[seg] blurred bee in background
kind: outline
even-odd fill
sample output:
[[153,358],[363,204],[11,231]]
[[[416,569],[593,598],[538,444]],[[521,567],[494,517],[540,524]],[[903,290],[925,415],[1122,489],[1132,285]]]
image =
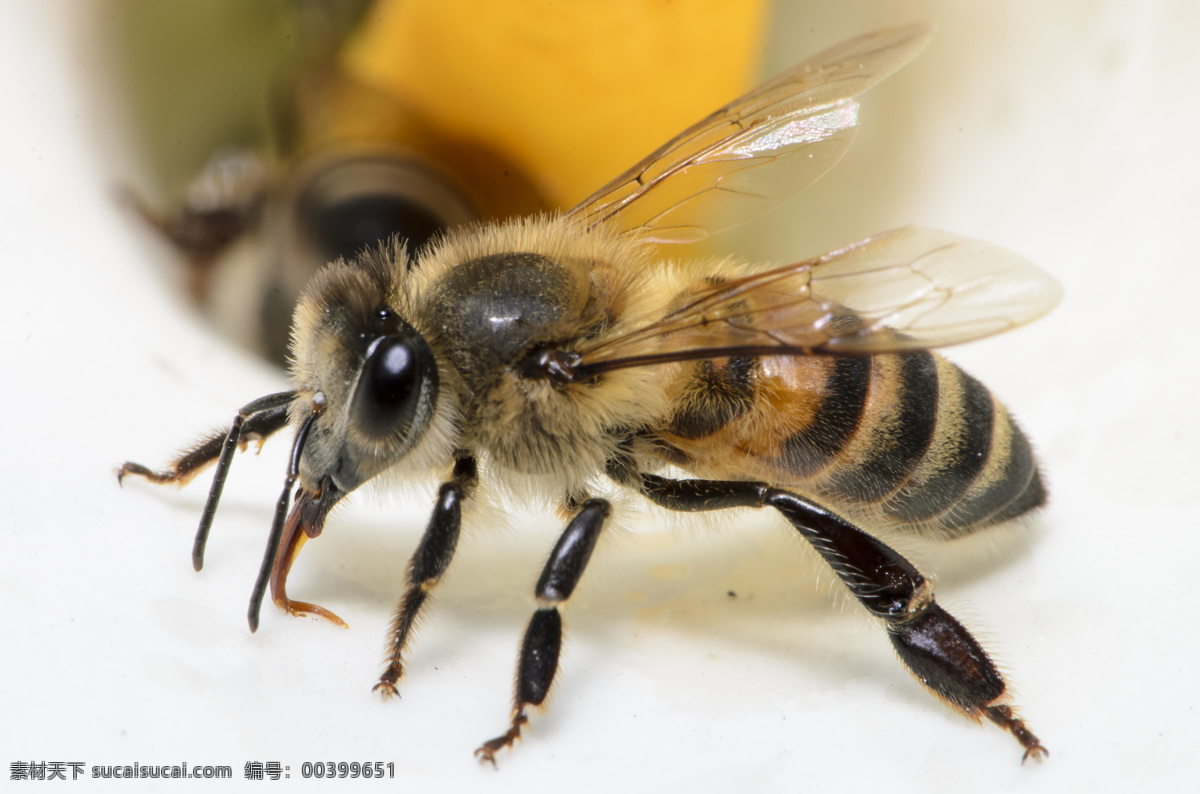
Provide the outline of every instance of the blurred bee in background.
[[913,59],[929,40],[929,27],[915,24],[862,36],[820,53],[693,125],[566,213],[473,225],[444,234],[414,255],[398,240],[321,269],[298,303],[291,342],[293,390],[254,400],[239,411],[231,428],[189,451],[160,473],[130,462],[120,470],[161,483],[185,483],[214,460],[217,468],[194,545],[198,566],[236,448],[292,425],[296,438],[248,616],[254,631],[267,588],[282,610],[342,621],[318,606],[289,599],[287,575],[306,539],[320,535],[331,507],[368,481],[436,470],[442,479],[431,518],[414,556],[390,632],[387,663],[375,688],[386,697],[398,691],[411,627],[454,556],[464,503],[480,497],[480,478],[556,503],[570,518],[534,589],[537,606],[520,647],[513,708],[507,730],[476,750],[486,762],[514,742],[556,677],[563,629],[559,606],[570,598],[610,517],[609,488],[625,488],[670,511],[773,507],[809,542],[858,601],[879,619],[902,662],[936,697],[975,720],[986,718],[1015,736],[1029,758],[1047,752],[1014,710],[1002,675],[970,632],[936,602],[931,581],[869,530],[943,538],[960,536],[1028,514],[1046,497],[1026,436],[984,386],[929,349],[999,333],[1048,312],[1060,296],[1056,281],[1008,251],[944,232],[908,227],[880,234],[813,259],[773,268],[728,261],[665,261],[656,245],[690,241],[751,218],[822,175],[844,154],[858,124],[857,96]]
[[[115,35],[144,128],[138,145],[153,169],[168,179],[176,158],[202,156],[208,164],[191,182],[179,207],[163,210],[128,189],[123,198],[181,252],[186,263],[188,291],[230,335],[284,365],[291,317],[301,291],[321,266],[399,236],[417,253],[441,230],[479,219],[499,219],[570,207],[609,176],[714,105],[749,87],[765,23],[765,0],[734,4],[710,0],[678,6],[638,0],[573,4],[528,0],[500,5],[480,0],[332,0],[195,6],[113,0],[119,22]],[[233,255],[249,237],[258,245],[246,262]],[[235,120],[219,124],[211,119],[229,104]],[[638,119],[611,136],[611,119]],[[195,73],[214,75],[215,89],[195,80]],[[665,83],[679,86],[667,96],[655,89]],[[176,140],[201,137],[186,147]],[[720,62],[704,54],[720,50]]]

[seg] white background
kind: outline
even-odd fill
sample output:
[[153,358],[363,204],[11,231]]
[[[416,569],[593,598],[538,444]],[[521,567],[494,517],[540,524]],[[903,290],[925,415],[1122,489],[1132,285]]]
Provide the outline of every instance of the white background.
[[861,609],[829,594],[829,581],[781,523],[751,516],[713,532],[651,528],[615,534],[602,545],[566,614],[569,636],[555,700],[497,772],[475,765],[470,750],[505,727],[517,641],[533,604],[529,592],[560,525],[553,516],[514,517],[506,530],[470,529],[414,647],[402,701],[382,704],[371,694],[387,621],[432,495],[342,513],[300,559],[289,592],[328,606],[351,623],[348,632],[267,609],[258,635],[248,634],[243,614],[283,471],[283,443],[237,461],[200,576],[190,571],[189,548],[205,485],[178,492],[116,485],[112,467],[126,458],[157,464],[198,433],[224,424],[247,399],[286,387],[281,376],[219,339],[159,277],[162,250],[112,204],[102,150],[95,144],[85,77],[92,68],[71,3],[5,3],[0,9],[0,260],[6,309],[0,313],[2,700],[0,762],[54,761],[226,764],[276,760],[291,765],[292,780],[260,787],[295,788],[303,760],[395,762],[397,783],[448,792],[472,784],[505,791],[583,790],[813,791],[822,786],[896,791],[1176,789],[1200,772],[1195,577],[1200,557],[1196,346],[1191,342],[1200,289],[1194,226],[1199,215],[1200,7],[1187,2],[833,2],[786,9],[771,33],[777,68],[863,31],[919,17],[937,22],[937,38],[920,60],[865,97],[860,141],[835,173],[730,245],[761,257],[794,258],[911,221],[1001,243],[1040,263],[1065,283],[1066,300],[1051,316],[1028,328],[950,353],[1011,406],[1038,447],[1054,499],[1032,530],[951,548],[905,547],[939,581],[939,596],[992,647],[1015,683],[1021,710],[1052,753],[1047,763],[1021,765],[1018,744],[994,727],[979,728],[943,708],[913,682]]

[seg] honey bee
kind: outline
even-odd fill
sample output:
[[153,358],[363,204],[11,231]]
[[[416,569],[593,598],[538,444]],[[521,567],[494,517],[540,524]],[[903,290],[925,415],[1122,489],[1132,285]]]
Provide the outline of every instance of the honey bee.
[[605,488],[625,488],[670,511],[773,507],[810,543],[857,600],[880,620],[901,661],[934,695],[974,720],[987,719],[1014,735],[1028,759],[1047,752],[1013,708],[1004,679],[977,640],[934,599],[932,584],[910,562],[863,527],[942,538],[960,536],[1028,514],[1045,502],[1045,491],[1026,436],[984,386],[930,349],[976,339],[1034,320],[1058,301],[1059,285],[1039,269],[1006,250],[944,232],[906,226],[808,260],[776,268],[729,261],[663,261],[655,245],[693,240],[748,219],[827,171],[847,149],[858,122],[857,96],[913,59],[929,40],[929,26],[917,24],[865,34],[809,59],[695,124],[565,214],[470,226],[441,235],[413,261],[401,241],[325,266],[306,289],[295,311],[291,345],[293,389],[245,404],[228,429],[181,455],[163,472],[127,462],[119,473],[182,484],[215,460],[216,471],[193,547],[197,570],[235,450],[289,426],[296,428],[288,468],[248,614],[254,631],[266,589],[286,612],[341,620],[319,606],[290,599],[285,590],[288,573],[305,541],[322,533],[330,509],[367,481],[435,470],[442,481],[389,632],[386,666],[374,689],[386,697],[397,693],[412,626],[455,555],[464,504],[477,497],[480,476],[542,495],[571,516],[534,589],[537,605],[521,643],[512,712],[506,731],[475,750],[484,762],[515,742],[556,678],[563,628],[559,608],[572,594],[611,515]]

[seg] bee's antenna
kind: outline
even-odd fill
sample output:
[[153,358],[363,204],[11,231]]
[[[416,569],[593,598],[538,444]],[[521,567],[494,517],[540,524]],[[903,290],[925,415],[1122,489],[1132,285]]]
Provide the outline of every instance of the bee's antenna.
[[297,433],[290,457],[284,486],[276,508],[269,537],[259,573],[252,592],[248,614],[249,627],[252,633],[257,631],[262,602],[277,558],[279,542],[282,536],[290,501],[291,490],[298,477],[301,457],[312,425],[315,419],[325,408],[325,398],[323,392],[317,392],[313,398],[311,411]]
[[[208,537],[235,451],[243,443],[241,438],[243,426],[248,419],[259,416],[265,416],[271,425],[270,432],[286,423],[287,407],[296,397],[296,392],[281,392],[256,399],[241,408],[235,417],[222,445],[209,493],[205,503],[193,545],[192,557],[194,570],[198,572],[202,569],[205,549]],[[212,440],[220,439],[219,435]]]

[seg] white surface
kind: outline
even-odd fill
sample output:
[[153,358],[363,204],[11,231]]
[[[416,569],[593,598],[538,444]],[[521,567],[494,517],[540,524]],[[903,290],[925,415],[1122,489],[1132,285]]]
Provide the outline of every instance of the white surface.
[[389,613],[428,510],[430,495],[381,511],[347,511],[303,553],[290,592],[329,606],[351,624],[349,632],[267,611],[258,635],[247,633],[243,614],[283,471],[283,443],[237,461],[200,576],[190,572],[189,546],[206,485],[177,492],[115,485],[112,466],[127,458],[157,464],[193,435],[226,422],[240,403],[283,386],[279,376],[217,339],[160,281],[151,243],[110,202],[80,78],[90,70],[61,4],[10,3],[1,8],[0,253],[8,305],[0,317],[4,394],[0,592],[4,605],[2,761],[230,764],[238,780],[247,760],[289,763],[294,788],[303,760],[395,762],[398,783],[451,792],[473,783],[493,789],[788,791],[819,789],[1090,791],[1172,790],[1198,773],[1196,566],[1200,553],[1196,350],[1191,342],[1199,274],[1193,223],[1200,215],[1196,96],[1200,15],[1194,3],[1022,2],[946,3],[833,3],[804,9],[775,28],[776,46],[795,46],[779,65],[873,27],[924,16],[938,22],[937,40],[919,61],[865,98],[861,140],[837,171],[771,220],[804,228],[794,241],[752,230],[745,249],[772,258],[803,255],[911,220],[998,242],[1041,263],[1064,282],[1067,299],[1048,320],[951,355],[997,391],[1034,439],[1053,488],[1053,504],[1031,532],[998,557],[914,546],[913,556],[939,577],[939,596],[995,649],[1019,690],[1018,705],[1052,753],[1047,763],[1020,765],[1017,743],[993,727],[978,728],[942,708],[905,674],[881,632],[853,604],[837,610],[785,527],[759,520],[718,532],[625,532],[605,542],[566,614],[569,637],[555,701],[496,773],[471,761],[470,750],[505,727],[516,646],[532,605],[528,593],[559,526],[553,516],[514,520],[507,531],[470,530],[414,646],[402,701],[381,705],[371,693]]

